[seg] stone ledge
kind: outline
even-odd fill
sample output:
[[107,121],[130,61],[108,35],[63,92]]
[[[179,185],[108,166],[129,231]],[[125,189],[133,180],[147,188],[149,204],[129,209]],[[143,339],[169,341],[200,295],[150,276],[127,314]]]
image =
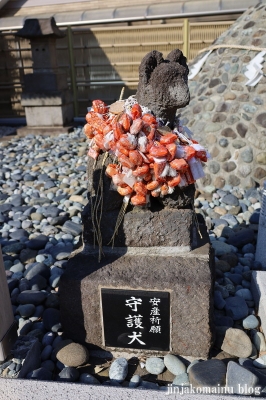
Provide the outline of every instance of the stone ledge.
[[253,271],[252,275],[251,284],[251,289],[257,310],[258,310],[258,316],[260,317],[261,321],[261,326],[264,333],[265,335],[266,331],[266,271]]
[[[187,209],[161,209],[163,210],[153,212],[149,210],[130,211],[125,214],[124,218],[115,238],[115,245],[118,247],[128,246],[133,247],[154,247],[177,246],[190,249],[197,244],[194,220],[194,214],[193,210]],[[105,213],[101,223],[102,242],[104,246],[108,245],[113,234],[119,209],[114,211]],[[91,219],[91,213],[88,205],[86,210],[87,212],[86,219],[83,217],[84,227],[84,241],[86,245],[91,245],[94,243],[93,226]]]
[[[3,399],[8,400],[20,399],[27,400],[47,400],[47,398],[62,400],[71,400],[75,399],[84,400],[92,399],[97,400],[109,399],[116,400],[124,400],[128,399],[133,400],[139,400],[140,398],[144,400],[163,400],[167,399],[167,392],[150,390],[146,389],[145,390],[113,387],[100,385],[94,385],[60,382],[51,382],[34,380],[6,379],[0,379],[0,391]],[[209,393],[206,399],[211,400],[225,400],[246,400],[247,396],[226,395],[220,394],[214,395]],[[202,400],[206,398],[206,395],[198,394],[187,394],[181,395],[176,393],[170,395],[170,399],[177,400],[182,398],[184,400]]]

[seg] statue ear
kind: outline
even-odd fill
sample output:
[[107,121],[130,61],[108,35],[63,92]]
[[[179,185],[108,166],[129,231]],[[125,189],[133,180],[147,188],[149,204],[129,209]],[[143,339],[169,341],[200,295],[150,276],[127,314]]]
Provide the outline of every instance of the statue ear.
[[139,76],[145,85],[149,82],[151,75],[153,71],[160,63],[165,62],[161,53],[155,50],[153,50],[144,57],[141,62],[139,69]]
[[171,62],[176,62],[185,67],[187,67],[187,60],[185,56],[183,55],[182,51],[178,49],[173,49],[168,55],[166,59],[170,61]]

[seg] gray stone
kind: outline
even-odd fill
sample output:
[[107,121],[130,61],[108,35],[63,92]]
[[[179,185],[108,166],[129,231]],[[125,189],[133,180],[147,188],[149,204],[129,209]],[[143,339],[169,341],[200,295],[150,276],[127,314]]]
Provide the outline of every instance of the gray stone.
[[247,163],[251,163],[253,160],[253,149],[249,147],[242,151],[240,155],[243,161]]
[[18,303],[24,305],[29,304],[38,305],[42,303],[43,303],[46,298],[47,295],[46,292],[41,292],[34,290],[25,290],[18,295],[17,299]]
[[224,386],[225,382],[226,374],[226,367],[222,360],[212,359],[211,360],[203,361],[195,364],[190,368],[189,373],[189,380],[190,384],[194,387],[210,387],[210,388],[219,386]]
[[264,355],[260,356],[261,357],[255,359],[254,361],[253,359],[253,363],[254,367],[262,369],[265,369],[266,367],[266,355]]
[[3,254],[11,255],[15,255],[19,254],[24,248],[26,246],[22,243],[12,243],[14,244],[7,245],[3,247],[2,246],[2,250]]
[[137,386],[137,390],[146,389],[155,390],[159,390],[160,386],[159,388],[158,384],[154,383],[155,382],[142,381],[138,387]]
[[26,377],[29,372],[39,368],[41,361],[40,357],[41,349],[40,344],[37,338],[26,336],[20,336],[17,340],[12,350],[13,357],[17,358],[24,359],[23,365],[18,374],[17,378],[22,379]]
[[179,386],[189,386],[190,383],[188,374],[186,373],[182,373],[175,377],[175,378],[172,383],[174,384],[172,385]]
[[246,329],[254,329],[258,327],[259,323],[258,319],[253,315],[250,315],[244,319],[243,322],[243,327]]
[[259,352],[263,352],[266,351],[266,346],[265,339],[263,333],[255,331],[252,337],[252,340],[256,348]]
[[183,374],[185,371],[186,373],[186,367],[184,363],[176,356],[171,354],[166,354],[168,355],[164,356],[164,363],[165,367],[174,375],[176,375]]
[[[43,322],[44,326],[47,331],[57,332],[61,330],[61,324],[60,319],[61,321],[60,312],[60,311],[54,308],[46,308],[43,314]],[[70,365],[66,364],[66,365],[71,366],[76,366],[74,365]]]
[[146,359],[146,363],[145,366],[147,371],[152,374],[157,375],[162,373],[165,368],[165,366],[164,362],[161,358],[155,357],[150,357]]
[[16,312],[20,314],[21,317],[25,318],[29,317],[33,315],[35,311],[35,305],[31,304],[26,304],[18,306]]
[[42,344],[43,346],[52,345],[53,341],[54,341],[55,337],[56,336],[54,332],[46,332],[42,340]]
[[129,386],[130,388],[134,388],[138,387],[141,382],[141,377],[138,375],[133,375],[131,379],[130,378]]
[[232,361],[229,361],[227,370],[226,381],[226,386],[232,388],[234,394],[245,395],[253,394],[256,386],[257,388],[259,381],[256,375],[255,375],[250,371],[243,367]]
[[222,197],[222,202],[226,204],[227,205],[233,206],[237,206],[239,205],[239,201],[236,196],[235,196],[231,194],[228,194]]
[[227,353],[235,356],[244,358],[245,357],[249,357],[252,353],[252,344],[250,339],[245,332],[239,329],[230,328],[226,330],[226,331],[224,340],[222,344],[221,349]]
[[247,244],[253,241],[254,239],[254,232],[252,229],[246,228],[244,228],[239,231],[233,236],[232,236],[227,240],[228,244],[230,244],[236,247],[242,247]]
[[11,231],[9,235],[12,239],[17,240],[19,241],[24,238],[28,238],[29,235],[27,231],[23,229],[16,229],[16,231],[12,232]]
[[218,257],[223,255],[226,254],[230,253],[232,251],[232,247],[226,243],[216,240],[214,241],[212,241],[212,247],[214,248],[215,254]]
[[45,368],[41,367],[37,369],[32,371],[27,374],[27,379],[34,379],[47,381],[52,380],[52,372]]
[[30,239],[27,243],[27,247],[37,250],[42,249],[44,248],[49,239],[46,235],[39,235],[33,239]]
[[219,172],[220,168],[219,162],[218,164],[216,161],[212,161],[208,164],[208,168],[211,174],[215,174]]
[[86,384],[97,384],[99,385],[100,383],[94,376],[88,373],[82,373],[79,377],[79,382]]
[[74,237],[80,235],[82,231],[82,226],[71,221],[66,221],[62,227],[62,230],[63,232],[72,234]]
[[250,290],[246,288],[242,289],[240,289],[236,291],[235,295],[241,297],[246,300],[251,301],[253,300],[253,298],[252,294]]
[[59,349],[56,354],[57,359],[65,365],[69,366],[70,367],[77,367],[84,364],[88,361],[89,357],[89,355],[88,351],[85,347],[80,344],[71,342],[73,343],[71,343],[67,344]]
[[225,307],[226,315],[230,316],[233,320],[238,320],[244,318],[248,315],[248,309],[247,305],[245,301],[242,297],[238,296],[234,297],[229,297],[225,299],[226,304]]
[[62,369],[58,375],[58,381],[70,382],[74,382],[78,380],[79,378],[79,373],[77,369],[73,367],[66,367]]
[[109,372],[109,378],[118,382],[119,383],[123,382],[125,379],[127,375],[128,371],[128,363],[126,359],[122,357],[120,357],[113,361],[113,362],[111,365]]
[[47,347],[46,345],[42,351],[41,356],[41,360],[44,361],[49,359],[53,350],[53,347],[51,345],[47,345]]
[[55,367],[55,365],[53,361],[51,360],[46,360],[41,363],[41,367],[42,367],[52,372],[53,374]]
[[46,279],[48,279],[50,275],[50,268],[46,265],[43,263],[35,263],[33,264],[27,268],[23,276],[29,280],[33,278],[34,276],[39,275],[43,276]]
[[226,303],[223,297],[221,292],[219,291],[215,291],[214,294],[214,305],[216,309],[222,310],[225,306]]

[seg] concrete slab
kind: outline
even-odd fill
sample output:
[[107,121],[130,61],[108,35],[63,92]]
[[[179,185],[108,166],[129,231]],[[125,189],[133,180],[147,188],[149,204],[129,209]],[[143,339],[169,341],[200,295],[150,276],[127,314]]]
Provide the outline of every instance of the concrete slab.
[[264,333],[265,335],[266,331],[266,271],[253,271],[252,275],[251,284],[251,289],[257,310],[258,310],[258,316],[260,317],[261,321],[261,326]]
[[[143,389],[133,389],[94,385],[81,384],[61,382],[52,382],[32,380],[4,379],[0,379],[0,400],[45,400],[49,399],[64,400],[71,400],[76,399],[83,400],[94,399],[105,400],[109,399],[116,400],[164,400],[167,398],[173,399],[196,400],[202,400],[206,398],[206,394],[199,394],[195,393],[183,394],[177,392],[167,395],[168,392]],[[247,396],[226,395],[217,393],[219,394],[208,394],[208,400],[236,400],[246,400]]]

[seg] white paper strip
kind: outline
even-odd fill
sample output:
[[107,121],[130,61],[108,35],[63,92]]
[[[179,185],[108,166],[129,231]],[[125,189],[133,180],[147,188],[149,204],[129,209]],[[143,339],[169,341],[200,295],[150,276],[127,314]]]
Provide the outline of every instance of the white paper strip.
[[266,51],[262,51],[256,55],[250,62],[247,66],[247,71],[246,69],[245,75],[248,79],[248,81],[244,84],[247,86],[254,86],[259,82],[263,75],[262,68],[262,64],[264,61],[264,56],[266,53]]
[[197,63],[191,66],[189,75],[188,76],[188,80],[193,79],[198,73],[201,69],[207,59],[209,55],[209,54],[213,51],[211,50],[203,56]]

